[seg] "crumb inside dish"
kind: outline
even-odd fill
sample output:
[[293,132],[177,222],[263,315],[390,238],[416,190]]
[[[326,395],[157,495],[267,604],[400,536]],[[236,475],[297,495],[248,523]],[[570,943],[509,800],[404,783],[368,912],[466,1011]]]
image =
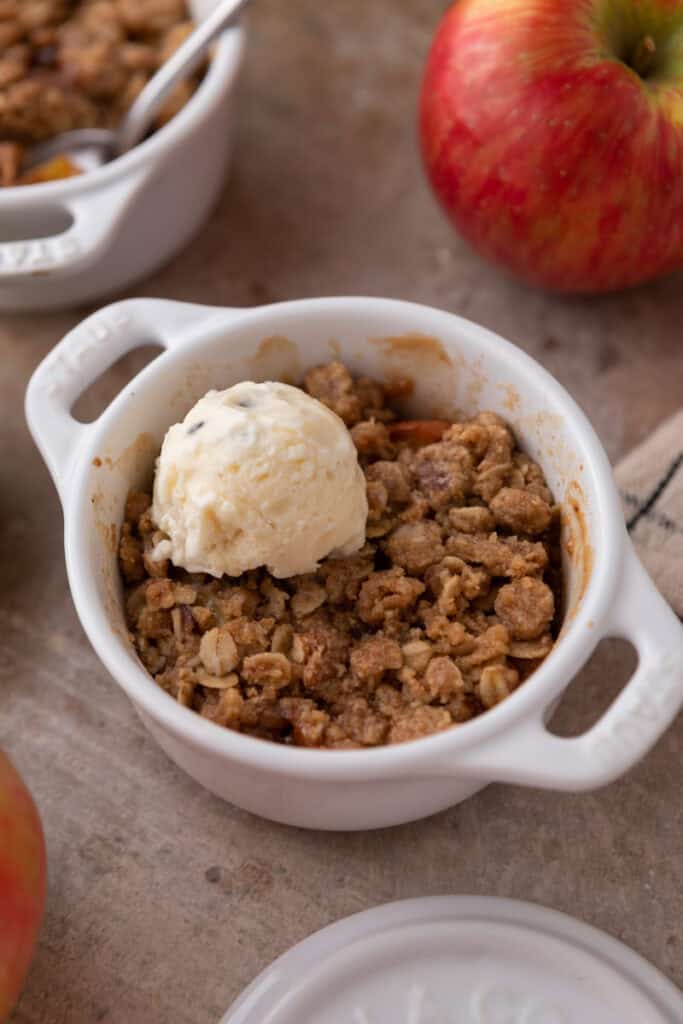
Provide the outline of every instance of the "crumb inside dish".
[[187,572],[156,556],[165,537],[153,520],[151,494],[129,494],[119,548],[130,636],[142,661],[159,686],[184,705],[217,724],[265,740],[313,748],[354,749],[416,739],[464,723],[498,704],[525,681],[551,650],[559,628],[561,601],[559,513],[540,467],[519,448],[508,425],[491,411],[455,422],[403,419],[397,406],[409,385],[353,377],[343,364],[336,362],[311,369],[301,386],[338,414],[350,432],[365,478],[369,510],[364,547],[350,557],[327,557],[314,573],[278,580],[261,567],[234,578]]
[[[0,7],[0,186],[26,185],[65,178],[80,173],[78,165],[64,155],[26,173],[21,170],[27,147],[64,132],[82,128],[115,128],[154,72],[167,60],[193,29],[186,0],[2,0]],[[175,86],[155,122],[157,128],[169,121],[186,103],[198,85],[197,75]]]

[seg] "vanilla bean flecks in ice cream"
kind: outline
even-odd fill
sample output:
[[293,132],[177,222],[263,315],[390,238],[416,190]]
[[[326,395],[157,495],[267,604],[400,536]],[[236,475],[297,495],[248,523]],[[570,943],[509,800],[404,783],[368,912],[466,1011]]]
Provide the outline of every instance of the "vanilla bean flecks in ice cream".
[[156,554],[191,572],[236,576],[250,569],[265,565],[273,576],[282,578],[314,571],[319,561],[334,552],[346,556],[360,549],[365,540],[367,505],[365,483],[352,439],[343,422],[330,409],[298,388],[276,382],[243,382],[223,391],[211,391],[195,404],[183,421],[168,429],[158,461],[154,488],[153,519],[168,536]]

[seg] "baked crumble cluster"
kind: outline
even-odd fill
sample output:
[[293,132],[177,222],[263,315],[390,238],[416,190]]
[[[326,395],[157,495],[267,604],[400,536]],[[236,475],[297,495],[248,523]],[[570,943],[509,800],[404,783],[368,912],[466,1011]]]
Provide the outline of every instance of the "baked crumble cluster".
[[[26,146],[77,128],[115,128],[147,82],[191,32],[193,27],[185,0],[0,0],[0,185],[30,184],[74,175],[80,172],[66,154],[26,173],[21,171]],[[156,128],[167,122],[182,108],[197,87],[197,75],[177,84],[156,119]]]
[[336,362],[310,370],[302,388],[337,413],[351,433],[366,480],[369,511],[364,548],[350,557],[324,559],[315,573],[277,580],[262,568],[234,578],[187,572],[154,555],[164,537],[153,521],[151,495],[131,492],[127,501],[119,551],[130,635],[142,662],[161,688],[182,704],[219,725],[265,740],[313,748],[352,749],[409,741],[464,723],[500,703],[531,674],[551,650],[558,628],[560,588],[559,513],[539,466],[518,448],[510,428],[489,411],[458,422],[402,419],[396,406],[408,385],[353,377],[343,364]]

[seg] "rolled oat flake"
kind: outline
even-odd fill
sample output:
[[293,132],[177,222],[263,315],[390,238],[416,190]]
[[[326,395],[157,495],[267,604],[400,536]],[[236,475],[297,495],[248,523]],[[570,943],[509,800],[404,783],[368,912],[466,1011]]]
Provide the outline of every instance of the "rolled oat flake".
[[485,897],[447,896],[394,902],[347,918],[311,936],[275,961],[247,989],[222,1019],[221,1024],[682,1024],[683,995],[666,977],[626,946],[602,932],[561,913],[530,903]]

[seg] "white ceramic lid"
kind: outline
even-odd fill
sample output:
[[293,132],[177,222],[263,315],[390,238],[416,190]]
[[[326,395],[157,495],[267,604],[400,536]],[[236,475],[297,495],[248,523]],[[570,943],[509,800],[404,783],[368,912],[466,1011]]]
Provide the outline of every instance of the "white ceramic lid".
[[396,902],[353,916],[320,931],[287,952],[256,979],[224,1016],[221,1024],[682,1024],[683,994],[657,970],[623,944],[601,932],[566,915],[533,904],[485,897],[447,896]]

